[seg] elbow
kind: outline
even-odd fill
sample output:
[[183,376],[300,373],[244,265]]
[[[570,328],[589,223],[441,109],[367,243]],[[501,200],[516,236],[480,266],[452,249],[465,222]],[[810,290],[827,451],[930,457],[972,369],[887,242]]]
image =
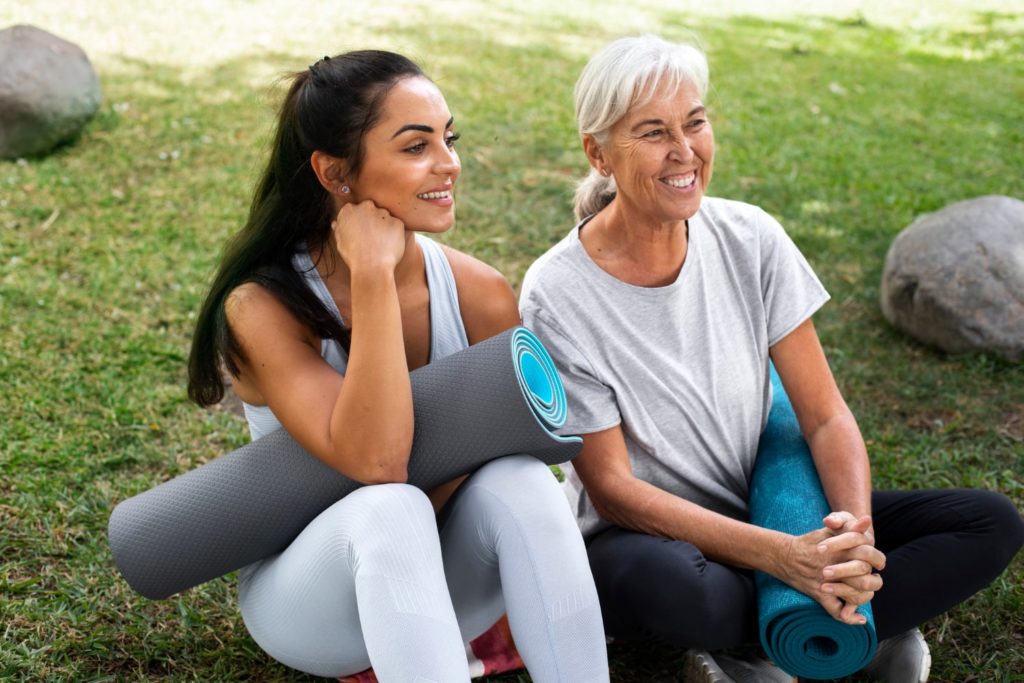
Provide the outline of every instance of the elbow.
[[359,483],[366,485],[385,484],[397,483],[402,484],[408,483],[408,471],[406,467],[391,467],[381,467],[361,473],[356,479]]
[[[408,483],[409,448],[400,444],[395,444],[382,448],[379,443],[370,448],[354,448],[346,449],[347,452],[336,452],[332,465],[338,471],[361,484],[368,485],[394,483]],[[369,457],[367,453],[375,454]]]
[[597,514],[603,519],[619,526],[630,528],[631,524],[624,514],[621,506],[612,492],[602,490],[600,487],[594,487],[594,491],[588,491],[591,501]]

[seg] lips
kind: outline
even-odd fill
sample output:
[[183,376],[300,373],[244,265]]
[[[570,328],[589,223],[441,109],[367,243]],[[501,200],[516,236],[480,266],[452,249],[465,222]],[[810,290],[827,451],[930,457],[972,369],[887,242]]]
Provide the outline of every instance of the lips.
[[686,189],[691,187],[695,184],[697,176],[696,170],[691,172],[684,174],[665,177],[660,180],[673,188],[682,189]]
[[426,200],[449,199],[452,197],[452,192],[449,188],[448,190],[434,191],[429,192],[416,195],[418,198]]

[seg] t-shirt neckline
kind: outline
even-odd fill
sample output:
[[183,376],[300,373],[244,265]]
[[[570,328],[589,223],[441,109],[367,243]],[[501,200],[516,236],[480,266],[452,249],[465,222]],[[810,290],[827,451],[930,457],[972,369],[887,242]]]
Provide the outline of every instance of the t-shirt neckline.
[[573,248],[578,251],[585,268],[592,272],[605,284],[644,296],[660,296],[670,294],[682,286],[688,272],[692,270],[696,255],[696,247],[700,241],[697,236],[702,218],[703,202],[697,212],[687,220],[688,229],[687,244],[687,253],[681,268],[674,281],[665,285],[650,287],[635,285],[624,281],[611,274],[596,263],[587,251],[580,238],[580,230],[597,214],[592,214],[585,217],[576,224],[571,232]]

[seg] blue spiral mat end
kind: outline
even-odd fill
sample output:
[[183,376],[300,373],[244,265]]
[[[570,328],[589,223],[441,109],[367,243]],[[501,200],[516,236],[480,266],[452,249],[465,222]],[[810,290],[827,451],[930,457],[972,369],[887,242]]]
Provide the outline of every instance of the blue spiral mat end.
[[[756,572],[760,639],[765,651],[777,665],[791,675],[817,680],[839,678],[860,670],[872,659],[877,648],[877,638],[870,603],[857,608],[868,623],[858,626],[841,623],[830,616],[816,601],[763,572]],[[823,518],[831,511],[791,404],[773,365],[770,369],[773,399],[768,421],[760,440],[751,486],[750,507],[751,523],[798,536],[821,528]]]
[[567,397],[552,358],[535,334],[526,328],[521,327],[514,330],[510,338],[517,377],[523,394],[538,420],[550,429],[557,429],[563,425],[567,418]]

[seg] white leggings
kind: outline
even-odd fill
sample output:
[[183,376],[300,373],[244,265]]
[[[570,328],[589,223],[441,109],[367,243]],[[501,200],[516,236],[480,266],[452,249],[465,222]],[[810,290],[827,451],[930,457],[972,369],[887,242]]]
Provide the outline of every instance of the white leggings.
[[506,610],[515,644],[535,683],[607,681],[609,676],[600,609],[584,545],[564,495],[546,465],[529,456],[508,456],[488,463],[463,483],[437,520],[425,493],[404,483],[362,487],[323,512],[280,554],[241,570],[240,597],[242,616],[254,640],[277,661],[311,674],[334,677],[356,673],[372,665],[380,683],[445,683],[470,680],[465,644],[488,629]]

